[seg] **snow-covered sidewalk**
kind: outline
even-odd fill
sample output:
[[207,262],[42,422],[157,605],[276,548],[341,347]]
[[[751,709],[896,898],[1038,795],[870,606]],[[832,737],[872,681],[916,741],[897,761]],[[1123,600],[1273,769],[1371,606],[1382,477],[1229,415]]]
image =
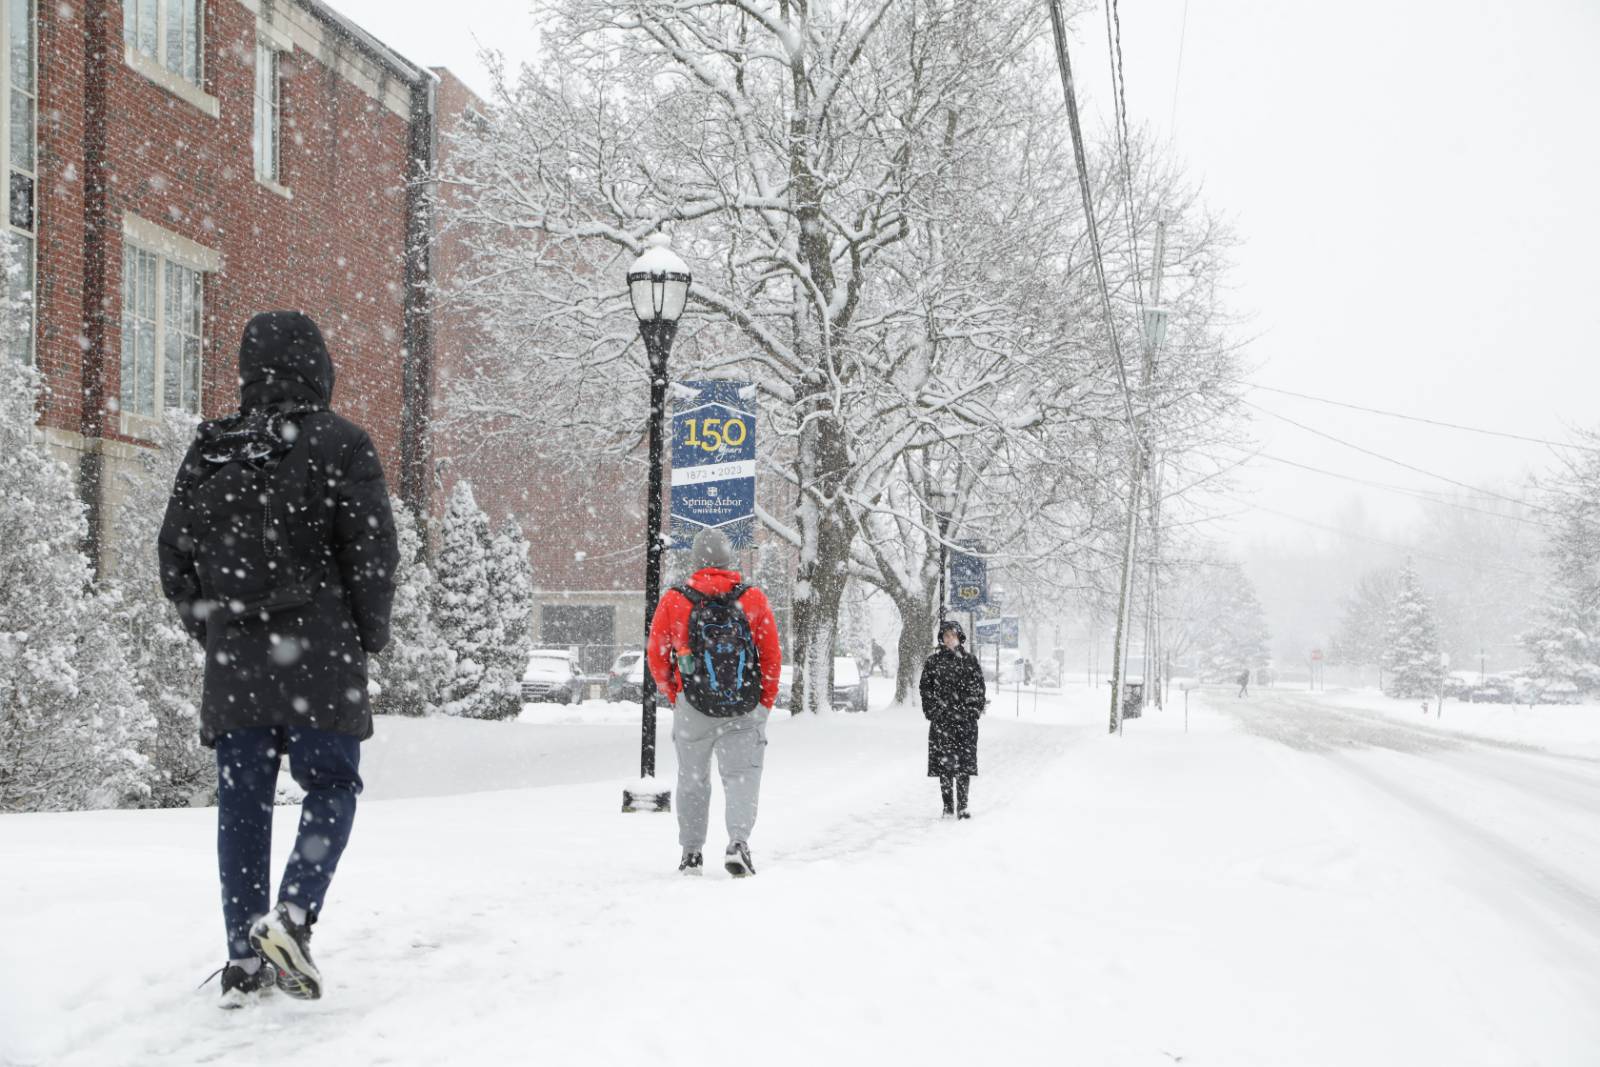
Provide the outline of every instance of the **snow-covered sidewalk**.
[[[752,881],[679,878],[672,818],[618,813],[620,786],[635,768],[636,732],[626,727],[383,721],[365,768],[372,783],[315,944],[329,981],[326,999],[223,1014],[195,984],[220,961],[211,811],[0,817],[0,1063],[521,1062],[617,1064],[794,1063],[1250,1064],[1585,1063],[1600,1044],[1595,1009],[1572,1003],[1568,975],[1462,887],[1449,860],[1419,853],[1382,803],[1311,757],[1238,732],[1231,717],[1194,703],[1186,736],[1180,710],[1149,714],[1116,739],[1103,736],[1103,696],[1086,690],[1016,719],[1002,702],[985,722],[972,822],[944,823],[924,768],[923,721],[903,708],[773,723]],[[293,813],[281,812],[278,845],[286,849]],[[662,732],[663,771],[671,773],[671,746]]]

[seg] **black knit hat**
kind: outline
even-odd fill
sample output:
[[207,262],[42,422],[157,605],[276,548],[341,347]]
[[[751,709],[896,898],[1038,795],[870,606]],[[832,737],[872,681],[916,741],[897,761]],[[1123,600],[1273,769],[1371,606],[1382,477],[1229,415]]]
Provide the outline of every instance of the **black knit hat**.
[[938,635],[938,640],[942,643],[946,633],[953,631],[956,635],[960,643],[964,644],[966,640],[966,636],[964,631],[959,622],[952,619],[943,621],[940,625]]

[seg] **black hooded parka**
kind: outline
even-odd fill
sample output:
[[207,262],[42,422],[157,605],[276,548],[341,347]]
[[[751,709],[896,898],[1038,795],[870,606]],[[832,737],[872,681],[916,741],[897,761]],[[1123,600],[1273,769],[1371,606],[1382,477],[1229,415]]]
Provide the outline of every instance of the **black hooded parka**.
[[962,645],[955,649],[940,647],[924,663],[920,683],[922,710],[929,723],[928,744],[928,776],[947,777],[977,774],[978,722],[984,711],[986,700],[985,680],[977,659]]
[[[335,380],[332,362],[315,322],[300,312],[268,312],[252,318],[239,349],[240,415],[202,425],[180,468],[158,541],[162,585],[190,634],[206,648],[200,739],[209,746],[230,730],[261,726],[306,726],[365,739],[373,733],[367,685],[367,656],[382,651],[388,640],[398,549],[385,478],[376,450],[365,430],[328,410]],[[240,446],[241,430],[270,424],[282,443],[270,461],[240,461],[260,450],[254,441]],[[270,510],[249,503],[271,498]],[[239,588],[257,589],[261,595],[243,596]]]

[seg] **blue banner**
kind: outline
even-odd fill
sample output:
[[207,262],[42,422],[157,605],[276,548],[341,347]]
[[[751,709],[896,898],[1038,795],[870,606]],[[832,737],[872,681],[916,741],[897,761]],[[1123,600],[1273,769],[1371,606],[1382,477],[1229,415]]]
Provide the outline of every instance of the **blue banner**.
[[688,549],[696,532],[707,527],[721,529],[737,549],[753,546],[756,473],[756,387],[751,383],[724,380],[709,380],[672,383],[670,534],[673,550]]
[[993,645],[998,642],[1002,648],[1015,649],[1020,648],[1020,616],[1002,616],[994,619],[980,619],[975,626],[977,643]]
[[964,547],[968,550],[952,549],[949,556],[949,605],[953,610],[972,611],[989,603],[989,594],[986,560],[982,556],[970,553],[982,552],[981,546],[969,545]]

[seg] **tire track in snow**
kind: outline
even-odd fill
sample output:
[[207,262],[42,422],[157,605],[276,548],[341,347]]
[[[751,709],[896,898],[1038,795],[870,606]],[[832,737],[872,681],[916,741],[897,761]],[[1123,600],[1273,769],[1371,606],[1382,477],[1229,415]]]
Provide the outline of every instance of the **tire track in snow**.
[[[1573,962],[1577,974],[1592,971],[1600,941],[1600,890],[1552,864],[1549,858],[1429,795],[1418,778],[1403,779],[1355,753],[1362,749],[1383,750],[1400,759],[1410,757],[1475,784],[1486,778],[1569,815],[1577,811],[1580,825],[1597,810],[1586,792],[1576,799],[1566,790],[1539,790],[1537,780],[1491,766],[1494,758],[1510,760],[1520,769],[1531,754],[1519,746],[1489,743],[1412,728],[1384,719],[1288,698],[1275,698],[1274,704],[1297,714],[1274,714],[1270,705],[1219,705],[1253,734],[1305,752],[1326,757],[1332,765],[1397,802],[1473,856],[1483,858],[1504,874],[1491,882],[1476,882],[1475,891],[1491,893],[1493,907],[1517,919],[1555,955]],[[1567,827],[1567,832],[1590,841],[1592,835]],[[1576,930],[1589,944],[1587,950],[1573,938]],[[1542,906],[1530,907],[1530,898]]]

